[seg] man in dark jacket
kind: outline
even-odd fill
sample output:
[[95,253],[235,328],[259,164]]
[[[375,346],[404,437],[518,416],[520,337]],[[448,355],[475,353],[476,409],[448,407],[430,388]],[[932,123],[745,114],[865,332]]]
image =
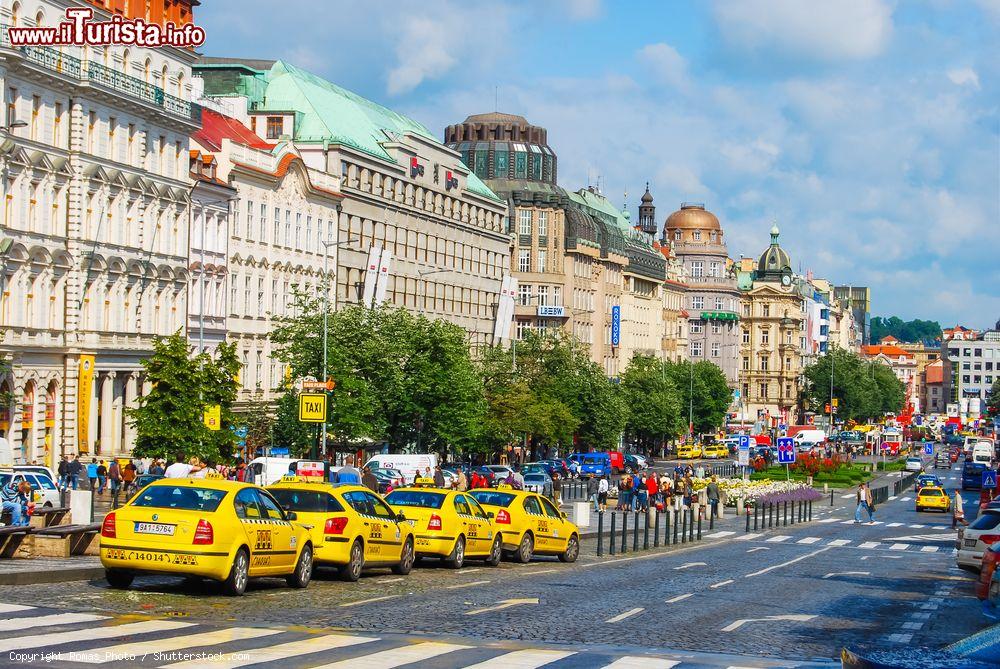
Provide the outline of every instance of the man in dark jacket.
[[78,487],[79,479],[84,470],[82,463],[79,460],[79,456],[71,456],[71,460],[67,463],[68,487],[71,486],[75,491]]
[[374,492],[379,492],[378,479],[367,465],[363,468],[362,481],[362,485],[363,485]]

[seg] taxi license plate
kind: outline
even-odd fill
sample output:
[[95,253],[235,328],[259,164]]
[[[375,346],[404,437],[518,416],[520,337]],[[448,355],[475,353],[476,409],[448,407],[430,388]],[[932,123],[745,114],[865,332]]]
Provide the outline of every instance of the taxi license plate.
[[975,547],[977,543],[977,539],[966,539],[965,541],[965,545],[967,548],[971,548]]
[[175,525],[157,523],[135,522],[135,532],[137,533],[170,536],[174,535]]

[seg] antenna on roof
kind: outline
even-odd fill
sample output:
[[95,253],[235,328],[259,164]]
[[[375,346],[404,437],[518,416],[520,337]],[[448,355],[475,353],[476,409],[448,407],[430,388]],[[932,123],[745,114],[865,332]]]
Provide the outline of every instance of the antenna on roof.
[[499,86],[495,85],[495,100],[494,111],[497,112],[499,111]]

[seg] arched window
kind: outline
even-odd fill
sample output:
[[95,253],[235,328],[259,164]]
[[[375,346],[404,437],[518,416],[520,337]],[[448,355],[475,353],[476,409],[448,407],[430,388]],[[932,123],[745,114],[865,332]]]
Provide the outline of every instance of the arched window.
[[11,14],[11,24],[15,26],[19,24],[18,23],[20,16],[21,4],[16,2],[12,5]]
[[45,20],[44,12],[40,10],[36,13],[35,20],[35,26],[41,26],[44,24]]
[[144,80],[146,83],[150,83],[151,71],[151,60],[147,57],[144,63]]

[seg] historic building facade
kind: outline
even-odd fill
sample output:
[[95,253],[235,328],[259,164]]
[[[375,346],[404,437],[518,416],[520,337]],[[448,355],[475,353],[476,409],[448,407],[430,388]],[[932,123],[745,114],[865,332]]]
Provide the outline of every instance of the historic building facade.
[[[198,126],[198,111],[189,103],[193,51],[173,48],[114,47],[12,48],[5,39],[0,45],[0,80],[5,102],[0,152],[4,203],[0,251],[0,351],[12,357],[13,375],[0,380],[0,390],[14,393],[15,408],[0,414],[0,429],[8,429],[16,460],[55,463],[62,452],[107,456],[129,452],[135,436],[124,413],[147,388],[140,362],[151,350],[153,336],[183,331],[187,315],[190,196],[188,137]],[[2,3],[0,23],[23,26],[54,25],[68,5],[94,5],[97,19],[110,19],[105,3],[26,0]],[[148,20],[190,21],[193,0],[179,0],[169,5],[146,6]]]
[[693,361],[707,360],[716,364],[722,369],[731,386],[735,387],[738,381],[739,319],[740,295],[734,275],[730,268],[723,230],[717,218],[700,204],[685,203],[667,218],[663,232],[663,243],[672,245],[677,258],[683,264],[687,286],[688,336],[688,357]]

